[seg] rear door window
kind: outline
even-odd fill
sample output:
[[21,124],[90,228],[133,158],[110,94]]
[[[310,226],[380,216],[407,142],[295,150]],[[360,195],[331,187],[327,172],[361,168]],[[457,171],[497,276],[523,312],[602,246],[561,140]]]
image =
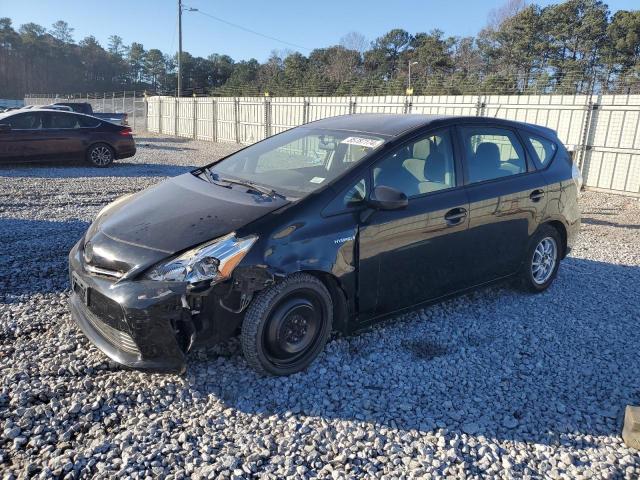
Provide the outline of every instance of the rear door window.
[[80,127],[77,116],[72,114],[56,113],[52,112],[44,113],[44,129],[72,129]]
[[469,183],[475,183],[527,172],[525,152],[516,135],[513,131],[501,128],[476,126],[464,127],[460,129],[464,144]]

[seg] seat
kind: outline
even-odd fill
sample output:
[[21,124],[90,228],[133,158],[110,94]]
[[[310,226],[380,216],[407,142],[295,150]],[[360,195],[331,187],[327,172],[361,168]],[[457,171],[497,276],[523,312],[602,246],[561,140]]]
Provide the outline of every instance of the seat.
[[406,158],[402,161],[402,156],[407,156],[409,152],[404,149],[392,157],[388,158],[380,164],[374,170],[374,186],[384,185],[395,188],[410,196],[416,195],[420,193],[419,188],[420,181],[405,167],[405,162],[410,159]]
[[436,145],[432,145],[431,151],[424,163],[423,174],[424,181],[420,183],[419,190],[424,193],[440,190],[448,187],[446,179],[447,173],[447,162],[445,156],[439,152]]
[[432,143],[428,138],[414,143],[412,151],[412,157],[406,159],[403,163],[403,167],[407,170],[420,182],[426,181],[424,176],[425,162],[431,150]]
[[508,175],[508,173],[501,169],[500,151],[497,144],[490,142],[483,142],[477,145],[473,159],[469,164],[470,181],[475,182],[496,178]]
[[403,166],[400,166],[388,168],[374,168],[374,182],[376,186],[384,185],[395,188],[410,196],[420,193],[419,188],[420,182]]

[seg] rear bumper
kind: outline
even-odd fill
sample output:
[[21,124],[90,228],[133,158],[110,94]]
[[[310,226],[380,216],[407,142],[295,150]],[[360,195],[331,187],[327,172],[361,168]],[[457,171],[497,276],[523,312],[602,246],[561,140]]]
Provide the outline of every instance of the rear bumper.
[[120,147],[116,152],[116,158],[118,159],[122,159],[131,157],[135,155],[136,153],[136,148],[134,144],[133,146],[129,147]]
[[68,300],[72,318],[93,344],[114,361],[128,367],[166,373],[183,373],[186,368],[186,351],[193,338],[194,331],[190,310],[184,307],[185,286],[181,284],[169,285],[162,282],[133,281],[118,283],[85,272],[79,253],[80,241],[71,251],[69,258],[72,294]]

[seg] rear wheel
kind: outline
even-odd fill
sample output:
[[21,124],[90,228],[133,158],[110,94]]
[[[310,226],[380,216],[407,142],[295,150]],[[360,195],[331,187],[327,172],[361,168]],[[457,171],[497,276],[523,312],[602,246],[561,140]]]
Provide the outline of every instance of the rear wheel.
[[97,167],[102,168],[106,167],[112,164],[115,157],[114,150],[108,145],[103,143],[99,143],[93,145],[88,148],[86,155],[86,159],[92,164]]
[[527,255],[521,271],[521,284],[526,290],[534,292],[540,292],[546,290],[551,284],[556,277],[560,262],[560,252],[563,247],[561,237],[556,229],[548,225],[542,225],[532,238],[527,251]]
[[308,366],[322,350],[331,332],[333,307],[331,297],[327,289],[321,281],[311,275],[298,273],[260,292],[248,308],[242,325],[241,342],[244,355],[249,365],[259,372],[274,375],[288,375],[302,370]]

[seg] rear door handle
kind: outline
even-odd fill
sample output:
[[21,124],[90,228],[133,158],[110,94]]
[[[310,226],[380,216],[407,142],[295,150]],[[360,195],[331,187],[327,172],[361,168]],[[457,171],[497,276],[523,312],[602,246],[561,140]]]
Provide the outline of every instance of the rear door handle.
[[467,214],[467,210],[463,208],[454,208],[446,213],[444,217],[447,224],[450,226],[458,225],[466,218]]
[[540,189],[537,189],[530,193],[530,198],[533,202],[537,202],[543,198],[544,196],[544,191]]

